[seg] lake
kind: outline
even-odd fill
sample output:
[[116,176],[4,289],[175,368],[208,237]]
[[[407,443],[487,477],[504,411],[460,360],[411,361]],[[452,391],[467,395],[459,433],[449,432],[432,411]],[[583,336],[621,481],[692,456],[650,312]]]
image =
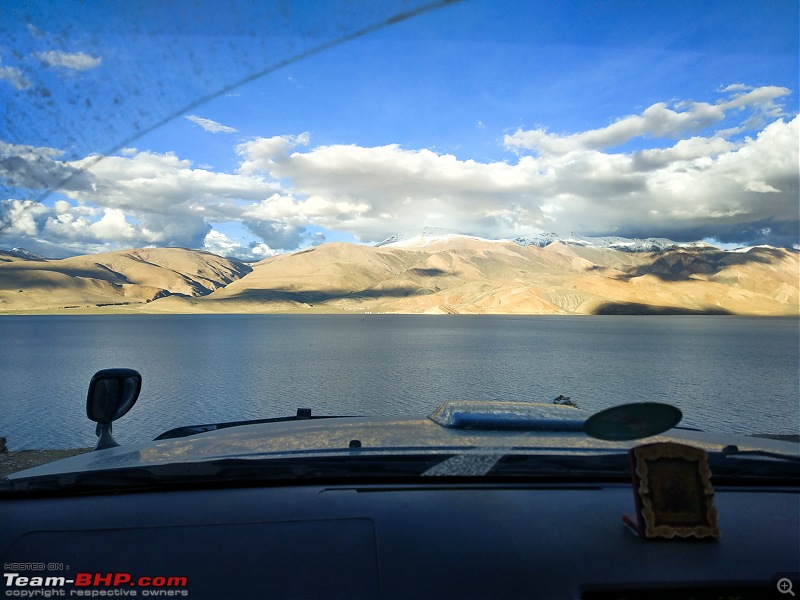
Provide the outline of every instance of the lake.
[[9,450],[83,447],[95,445],[94,425],[85,416],[86,392],[91,375],[102,368],[131,367],[141,372],[145,383],[137,405],[113,427],[116,439],[122,443],[146,440],[181,425],[293,415],[298,407],[309,407],[314,414],[388,415],[429,413],[446,399],[488,399],[547,402],[562,393],[590,412],[625,402],[656,401],[673,403],[684,412],[683,425],[724,432],[793,434],[800,433],[799,320],[709,316],[588,316],[256,315],[77,315],[73,316],[0,316],[0,436],[7,436]]

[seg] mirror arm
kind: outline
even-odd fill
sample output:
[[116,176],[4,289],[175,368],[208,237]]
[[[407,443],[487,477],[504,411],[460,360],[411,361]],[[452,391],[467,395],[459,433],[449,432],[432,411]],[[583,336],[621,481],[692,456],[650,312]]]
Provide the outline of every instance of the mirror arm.
[[112,437],[112,423],[97,423],[96,430],[96,434],[99,438],[94,451],[101,450],[114,447],[118,447],[120,444]]

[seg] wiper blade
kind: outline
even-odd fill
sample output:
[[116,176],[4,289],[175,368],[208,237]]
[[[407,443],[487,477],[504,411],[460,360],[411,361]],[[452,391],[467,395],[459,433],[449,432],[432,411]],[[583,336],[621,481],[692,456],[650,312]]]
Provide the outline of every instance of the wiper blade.
[[180,438],[216,430],[247,425],[284,422],[300,420],[348,418],[353,417],[348,415],[311,415],[311,409],[305,408],[297,408],[297,415],[284,417],[277,417],[253,420],[237,421],[226,422],[210,424],[201,424],[188,426],[184,426],[172,429],[157,436],[154,441]]
[[721,450],[721,454],[727,457],[750,456],[754,456],[772,458],[787,461],[800,463],[800,455],[791,455],[782,453],[760,450],[741,450],[735,445],[728,445]]
[[724,447],[720,452],[708,452],[708,458],[709,466],[712,473],[712,482],[722,481],[733,484],[740,483],[795,483],[800,482],[800,456],[763,450],[740,450],[735,444]]

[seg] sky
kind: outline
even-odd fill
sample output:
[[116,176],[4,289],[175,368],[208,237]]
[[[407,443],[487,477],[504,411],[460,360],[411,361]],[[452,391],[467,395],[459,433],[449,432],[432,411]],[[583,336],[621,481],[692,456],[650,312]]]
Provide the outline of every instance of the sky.
[[7,108],[0,126],[0,250],[21,247],[52,258],[136,247],[181,246],[251,260],[337,240],[372,245],[394,234],[438,227],[495,240],[545,233],[704,240],[727,247],[767,244],[788,248],[800,246],[798,87],[798,2],[557,0],[218,3],[209,1],[45,2],[10,0],[0,16],[0,103]]

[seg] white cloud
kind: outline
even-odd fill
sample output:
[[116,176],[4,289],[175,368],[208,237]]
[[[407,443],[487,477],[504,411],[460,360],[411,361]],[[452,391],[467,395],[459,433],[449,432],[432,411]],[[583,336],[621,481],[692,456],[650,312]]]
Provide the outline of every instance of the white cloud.
[[69,53],[61,51],[47,51],[35,53],[35,56],[43,62],[51,66],[66,68],[72,70],[83,71],[92,69],[97,67],[102,63],[102,58],[96,58],[82,52],[73,53]]
[[720,105],[723,110],[736,109],[744,109],[748,107],[754,107],[763,115],[770,118],[777,118],[786,115],[782,106],[777,103],[776,100],[791,93],[789,89],[783,87],[771,86],[763,86],[758,88],[749,90],[742,90],[742,93],[735,94],[731,100]]
[[39,190],[44,190],[56,188],[72,188],[86,185],[86,181],[80,169],[58,160],[63,152],[52,148],[4,143],[0,140],[0,181],[12,187]]
[[761,116],[776,118],[783,115],[782,107],[775,100],[791,93],[787,88],[768,86],[751,89],[738,85],[726,87],[723,92],[733,93],[730,99],[714,104],[702,102],[678,102],[672,109],[664,102],[653,104],[638,115],[627,116],[605,127],[567,135],[550,133],[543,127],[531,130],[518,130],[513,134],[504,136],[504,146],[511,150],[532,150],[543,155],[557,155],[576,151],[601,150],[622,145],[635,138],[677,138],[688,132],[698,131],[725,119],[727,111],[749,109]]
[[208,132],[217,133],[223,132],[224,133],[234,133],[238,131],[235,128],[223,125],[210,119],[204,118],[194,115],[189,115],[184,118],[198,125]]
[[101,219],[91,224],[90,228],[98,239],[110,239],[119,242],[123,240],[132,240],[137,237],[135,229],[126,219],[124,212],[119,209],[108,208]]
[[278,251],[271,248],[266,243],[252,243],[245,247],[238,243],[228,238],[225,234],[213,229],[207,233],[204,242],[204,250],[220,256],[237,258],[245,260],[258,260],[278,254]]
[[122,156],[106,157],[100,160],[94,155],[72,163],[58,160],[59,152],[54,149],[2,144],[0,148],[0,179],[14,186],[38,189],[54,187],[66,176],[73,175],[69,185],[58,189],[58,193],[79,205],[60,199],[51,209],[37,202],[8,201],[0,213],[0,232],[6,235],[42,236],[66,248],[99,248],[161,245],[200,247],[214,222],[236,219],[242,211],[240,203],[259,201],[275,192],[280,186],[257,177],[193,169],[191,163],[170,153],[158,154],[127,149]]
[[507,204],[535,219],[540,210],[529,202],[544,187],[536,176],[538,165],[534,159],[525,159],[524,165],[513,166],[503,162],[485,163],[458,160],[453,155],[439,155],[428,150],[403,150],[396,145],[368,148],[351,145],[320,146],[304,153],[295,151],[297,143],[272,138],[256,140],[240,145],[238,149],[249,173],[261,169],[271,177],[291,181],[294,197],[277,196],[264,201],[247,214],[299,225],[314,224],[331,229],[344,229],[366,241],[382,239],[394,231],[416,226],[437,225],[477,229],[482,219],[483,227],[496,223],[491,214],[497,203]]
[[280,188],[277,184],[266,182],[261,178],[237,174],[220,173],[201,169],[193,169],[190,161],[182,159],[171,153],[161,154],[146,152],[138,152],[122,157],[106,157],[95,164],[92,157],[70,163],[73,167],[89,169],[91,177],[90,185],[71,193],[71,197],[84,202],[91,202],[104,206],[156,213],[166,213],[176,210],[202,210],[214,212],[216,206],[224,206],[235,200],[244,199],[257,200]]
[[299,146],[304,146],[310,143],[310,135],[307,131],[297,136],[284,135],[267,138],[258,138],[239,145],[236,149],[238,155],[243,159],[239,168],[240,173],[247,174],[268,172],[273,164],[287,159],[291,150]]
[[46,213],[47,209],[42,204],[27,200],[10,199],[0,202],[0,231],[8,235],[19,234],[29,236],[36,236],[38,232],[37,218]]
[[443,226],[490,237],[510,237],[539,229],[593,233],[692,236],[720,227],[729,232],[754,230],[754,223],[780,220],[791,230],[797,224],[798,119],[774,121],[756,137],[734,143],[717,136],[687,138],[668,148],[655,148],[628,154],[611,154],[591,149],[538,157],[522,156],[516,164],[466,161],[424,150],[404,150],[396,145],[368,148],[356,146],[320,146],[301,153],[287,138],[256,140],[238,146],[249,173],[261,169],[271,177],[290,181],[293,194],[278,194],[248,208],[242,216],[301,227],[313,224],[332,229],[344,229],[366,242],[382,239],[395,231],[430,226]]
[[0,79],[9,82],[16,90],[24,90],[30,88],[32,84],[22,73],[20,70],[14,67],[6,67],[0,66]]
[[739,145],[728,141],[718,135],[710,138],[697,137],[681,140],[671,147],[663,149],[649,149],[633,153],[634,162],[638,162],[642,167],[648,170],[680,161],[691,161],[703,159],[711,159],[722,154],[736,149]]
[[211,229],[204,238],[204,249],[209,252],[222,256],[230,256],[242,250],[242,246],[236,242],[232,241],[224,234],[218,231]]
[[753,87],[742,83],[735,83],[719,89],[718,91],[723,92],[731,92],[748,91],[753,89]]
[[[569,233],[672,237],[681,240],[713,237],[723,241],[797,243],[799,174],[798,119],[776,118],[751,136],[731,139],[737,128],[721,129],[708,135],[683,136],[667,147],[650,147],[630,152],[606,152],[602,146],[647,131],[672,135],[713,118],[717,111],[769,112],[784,88],[739,89],[730,88],[725,104],[655,104],[635,118],[628,117],[607,128],[542,139],[557,150],[513,157],[515,162],[466,160],[425,149],[405,149],[396,144],[380,146],[334,145],[312,146],[309,133],[253,139],[235,146],[241,164],[234,174],[193,167],[192,163],[171,153],[162,154],[126,149],[118,156],[63,163],[56,149],[0,145],[0,178],[35,186],[72,173],[73,178],[53,207],[7,201],[2,216],[18,235],[40,236],[69,247],[107,245],[182,245],[240,257],[264,256],[321,242],[319,230],[342,231],[364,242],[379,241],[396,232],[437,226],[494,238],[514,237],[542,230]],[[214,225],[236,222],[252,235],[250,243],[230,240]]]
[[535,150],[543,154],[565,154],[572,151],[597,150],[622,145],[634,138],[646,136],[655,137],[675,137],[686,131],[695,131],[719,121],[724,117],[724,111],[719,107],[704,103],[693,104],[687,110],[681,111],[672,110],[664,103],[658,103],[649,107],[640,115],[625,117],[606,127],[565,136],[549,133],[543,128],[528,131],[520,130],[513,134],[505,136],[504,141],[505,146],[510,149],[528,149]]

